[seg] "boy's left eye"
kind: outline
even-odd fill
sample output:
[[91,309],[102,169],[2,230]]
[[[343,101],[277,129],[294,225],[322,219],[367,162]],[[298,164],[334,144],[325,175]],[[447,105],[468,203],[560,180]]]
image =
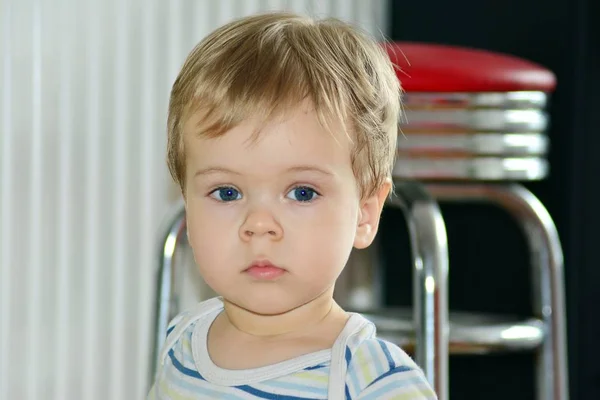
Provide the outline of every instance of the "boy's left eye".
[[221,187],[214,190],[210,193],[210,196],[221,202],[229,202],[242,199],[241,193],[236,189],[232,187]]
[[302,186],[298,186],[300,187],[296,187],[289,192],[286,197],[300,202],[309,202],[315,199],[319,195],[313,188]]

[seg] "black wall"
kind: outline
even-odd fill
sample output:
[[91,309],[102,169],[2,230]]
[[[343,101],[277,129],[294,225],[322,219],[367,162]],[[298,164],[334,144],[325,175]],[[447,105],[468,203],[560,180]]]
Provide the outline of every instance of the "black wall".
[[[571,393],[571,399],[600,399],[600,311],[596,308],[600,303],[600,231],[600,0],[508,0],[498,1],[464,0],[456,2],[442,0],[416,1],[391,0],[390,13],[391,39],[462,45],[509,53],[540,63],[557,73],[558,87],[550,104],[551,177],[545,181],[527,185],[547,206],[559,229],[565,254]],[[442,210],[446,219],[451,256],[450,301],[452,309],[499,312],[524,316],[530,313],[528,254],[518,228],[503,212],[489,207],[443,205]],[[451,394],[454,399],[534,399],[532,354],[485,357],[452,357],[451,362]],[[398,228],[404,223],[399,212],[386,209],[382,225],[382,237],[388,277],[387,300],[394,304],[410,304],[411,279],[395,265],[409,263],[408,247],[397,245],[407,240],[405,231]]]

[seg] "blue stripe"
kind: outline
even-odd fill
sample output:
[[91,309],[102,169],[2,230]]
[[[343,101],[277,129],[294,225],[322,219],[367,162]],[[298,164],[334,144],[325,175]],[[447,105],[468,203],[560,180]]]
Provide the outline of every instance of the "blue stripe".
[[252,394],[260,398],[266,399],[283,400],[319,400],[314,398],[308,398],[292,396],[289,396],[277,394],[265,392],[252,387],[247,385],[240,386],[236,386],[236,388],[248,393]]
[[304,368],[304,370],[309,371],[324,368],[328,366],[328,364],[326,363],[322,363],[314,366],[311,366]]
[[348,346],[346,346],[345,357],[347,363],[347,367],[349,365],[352,357],[352,355]]
[[389,351],[385,342],[386,341],[380,340],[382,339],[377,339],[384,353],[389,364],[389,368],[390,370],[394,370],[396,366],[396,365]]
[[[350,381],[350,382],[352,386],[352,393],[355,394],[360,392],[362,384],[361,386],[360,380],[358,376],[359,370],[358,372],[359,366],[356,365],[356,362],[349,364],[346,374],[346,382]],[[349,379],[348,378],[349,375]]]
[[280,379],[271,379],[261,384],[264,386],[269,388],[264,390],[268,390],[272,389],[277,390],[282,390],[292,392],[292,391],[299,392],[305,394],[315,394],[320,396],[323,395],[327,396],[327,385],[319,381],[315,381],[311,379],[305,379],[306,383],[296,383],[288,381],[283,381]]
[[346,400],[350,400],[352,399],[351,397],[347,383],[345,385],[345,390]]
[[168,354],[175,368],[183,374],[191,377],[203,380],[205,380],[197,371],[187,368],[180,363],[175,356],[174,351],[171,349]]
[[167,331],[166,336],[167,336],[175,329],[176,325],[173,325],[173,326],[167,329]]
[[413,371],[413,369],[409,367],[405,366],[400,366],[391,370],[380,376],[373,381],[368,385],[366,389],[370,387],[376,383],[389,376],[397,373]]
[[368,392],[366,391],[361,394],[361,400],[380,400],[394,395],[398,390],[410,388],[417,390],[419,395],[411,398],[415,399],[430,400],[436,400],[437,398],[432,390],[428,386],[425,380],[419,377],[414,377],[410,379],[398,380],[392,379],[386,382],[379,388]]

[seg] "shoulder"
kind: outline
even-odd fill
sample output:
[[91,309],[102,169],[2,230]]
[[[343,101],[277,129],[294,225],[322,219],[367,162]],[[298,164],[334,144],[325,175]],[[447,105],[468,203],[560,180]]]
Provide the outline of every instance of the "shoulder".
[[186,355],[191,353],[191,337],[197,324],[212,316],[223,308],[223,302],[218,298],[215,298],[202,302],[189,309],[182,312],[172,319],[168,326],[166,334],[165,342],[161,351],[159,361],[162,365],[168,357],[173,362],[177,363],[177,360],[191,359]]
[[346,388],[347,398],[366,400],[374,399],[432,400],[437,398],[422,371],[409,355],[400,348],[394,344],[376,337],[373,331],[370,327],[368,332],[359,335],[353,346],[349,345],[347,349],[346,359],[347,363]]
[[157,361],[158,365],[153,385],[146,399],[178,399],[189,398],[189,391],[193,390],[196,394],[203,393],[206,389],[203,377],[198,372],[193,355],[192,344],[192,337],[195,329],[205,323],[210,324],[211,320],[222,308],[222,303],[218,297],[201,303],[179,314],[169,323],[164,344]]

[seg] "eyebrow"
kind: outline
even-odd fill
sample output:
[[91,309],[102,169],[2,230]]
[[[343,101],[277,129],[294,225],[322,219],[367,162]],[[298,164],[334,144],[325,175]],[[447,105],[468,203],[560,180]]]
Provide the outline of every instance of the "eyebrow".
[[320,168],[322,167],[308,165],[304,166],[305,165],[299,165],[301,166],[296,166],[288,168],[285,172],[317,172],[325,175],[332,176],[334,175],[334,173],[326,169]]
[[204,168],[197,171],[194,175],[195,177],[203,175],[207,175],[219,173],[241,175],[240,173],[223,167],[207,167],[209,168]]
[[[307,165],[301,165],[288,168],[285,172],[316,172],[325,175],[330,176],[334,176],[334,173],[326,169],[317,166]],[[195,177],[204,175],[217,174],[219,173],[224,174],[242,175],[241,173],[224,167],[210,167],[199,169],[194,175]]]

